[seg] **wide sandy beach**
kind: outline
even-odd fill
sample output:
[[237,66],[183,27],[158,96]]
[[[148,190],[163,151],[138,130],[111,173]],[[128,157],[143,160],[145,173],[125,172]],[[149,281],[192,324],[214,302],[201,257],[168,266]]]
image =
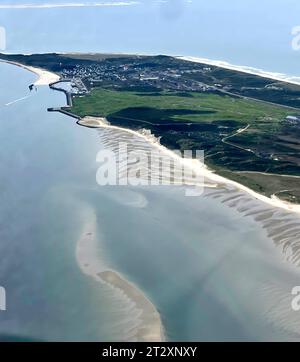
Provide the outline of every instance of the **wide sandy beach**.
[[[298,232],[298,215],[300,211],[300,205],[293,205],[275,198],[269,198],[259,194],[240,184],[222,177],[205,167],[201,162],[188,159],[183,159],[173,152],[160,144],[153,135],[110,125],[105,118],[86,117],[77,122],[83,126],[125,132],[141,139],[143,143],[150,144],[166,154],[191,168],[197,173],[202,173],[205,179],[205,187],[212,189],[212,197],[219,197],[218,193],[224,193],[224,203],[232,204],[232,208],[237,206],[248,215],[254,214],[256,220],[263,223],[277,245],[284,241],[287,246],[291,238],[297,242]],[[146,341],[160,341],[165,339],[164,333],[160,316],[152,302],[133,284],[120,274],[99,262],[95,248],[99,243],[97,232],[97,219],[92,210],[87,216],[88,223],[84,225],[81,233],[77,242],[76,255],[79,266],[83,273],[97,281],[113,289],[120,297],[132,304],[132,308],[135,312],[134,324],[130,336],[131,340]],[[12,63],[40,75],[40,85],[46,85],[54,75],[59,79],[58,75],[44,71],[38,72],[36,68],[30,69],[19,64]],[[250,200],[250,203],[259,204],[259,209],[253,209],[247,202],[243,204],[244,200],[239,204],[239,199],[248,197],[256,200]],[[277,218],[276,213],[281,213],[281,209],[287,218]],[[223,192],[228,185],[229,191]],[[116,142],[120,139],[116,136]],[[291,213],[295,214],[291,219]],[[270,210],[272,208],[277,210]]]
[[4,62],[10,64],[26,69],[31,72],[39,76],[38,77],[38,78],[34,83],[35,86],[39,86],[48,85],[52,83],[56,82],[60,80],[60,77],[56,74],[40,68],[29,66],[16,62],[8,61],[4,60],[0,60],[0,62]]
[[[232,185],[245,192],[268,205],[300,214],[300,205],[290,203],[279,199],[275,196],[269,198],[254,191],[243,185],[236,182],[217,175],[214,171],[209,169],[198,161],[194,162],[193,160],[182,159],[182,162],[191,167],[192,167],[195,172],[203,172],[205,178],[214,183]],[[188,61],[213,65],[226,69],[230,69],[273,79],[300,85],[300,79],[296,77],[291,77],[281,74],[272,73],[248,67],[232,65],[226,62],[211,60],[204,58],[186,57],[176,57]],[[147,135],[131,130],[109,125],[105,118],[90,117],[86,117],[76,122],[80,125],[93,128],[106,127],[118,129],[122,129],[129,132],[145,138],[149,142],[151,142],[162,151],[169,154],[171,157],[180,158],[175,153],[160,144],[153,136],[149,137]],[[39,75],[39,79],[33,84],[38,85],[48,85],[54,82],[59,81],[60,77],[56,74],[42,69],[24,65],[16,62],[3,61],[24,68]]]
[[152,134],[149,138],[149,135],[132,130],[111,125],[108,122],[105,118],[86,117],[77,122],[83,126],[97,128],[107,128],[126,131],[139,137],[143,138],[148,142],[152,143],[156,147],[162,152],[169,155],[170,157],[175,158],[180,162],[186,166],[192,168],[195,173],[202,173],[206,182],[205,187],[217,187],[221,185],[230,185],[234,186],[238,189],[245,192],[268,205],[271,206],[300,214],[300,205],[294,204],[281,200],[275,196],[270,198],[260,194],[241,184],[218,175],[197,160],[185,159],[181,158],[176,154],[167,148],[161,145]]

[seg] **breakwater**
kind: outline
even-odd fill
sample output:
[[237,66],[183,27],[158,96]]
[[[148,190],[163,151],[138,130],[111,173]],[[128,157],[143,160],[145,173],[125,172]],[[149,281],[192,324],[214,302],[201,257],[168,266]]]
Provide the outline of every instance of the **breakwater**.
[[72,81],[68,79],[64,79],[59,81],[49,84],[50,89],[64,93],[66,97],[66,102],[67,102],[66,106],[62,107],[51,107],[46,110],[49,112],[58,112],[68,116],[76,119],[79,120],[82,118],[77,115],[76,115],[66,109],[71,109],[73,105],[73,96],[72,92],[68,90],[58,86],[61,83],[69,83]]

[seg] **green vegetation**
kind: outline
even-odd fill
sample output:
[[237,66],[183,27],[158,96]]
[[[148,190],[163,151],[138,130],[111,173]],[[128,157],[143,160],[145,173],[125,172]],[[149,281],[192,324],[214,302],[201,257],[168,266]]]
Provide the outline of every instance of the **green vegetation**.
[[[290,84],[249,74],[198,63],[189,62],[166,56],[141,56],[92,54],[52,54],[12,55],[0,54],[0,58],[46,69],[57,73],[64,79],[72,79],[76,81],[76,88],[72,112],[82,117],[86,115],[106,117],[112,124],[133,129],[146,128],[161,139],[161,143],[170,149],[193,150],[205,150],[205,164],[221,174],[268,196],[275,194],[287,200],[300,203],[299,178],[292,176],[300,176],[300,86]],[[293,123],[284,119],[289,115],[297,115],[298,119]]]
[[[292,113],[286,108],[257,101],[232,97],[225,95],[220,95],[205,93],[189,93],[183,96],[172,92],[164,92],[153,94],[149,94],[134,92],[108,90],[104,89],[94,89],[89,96],[74,98],[73,112],[82,117],[86,115],[103,116],[107,117],[128,108],[150,108],[158,110],[172,110],[173,114],[170,119],[173,121],[208,122],[220,120],[231,120],[243,123],[254,123],[257,121],[276,124]],[[181,114],[176,113],[179,109]]]
[[283,200],[290,202],[299,204],[300,202],[299,177],[288,176],[284,175],[282,176],[271,174],[264,174],[253,172],[236,172],[226,171],[222,169],[218,170],[218,174],[235,181],[241,184],[245,185],[254,190],[268,197],[274,195],[278,197]]
[[[274,194],[286,200],[293,202],[300,202],[300,195],[297,189],[298,178],[287,176],[282,177],[278,174],[300,175],[299,167],[295,162],[295,137],[298,137],[297,130],[286,125],[284,121],[285,117],[294,113],[295,111],[283,106],[221,94],[192,92],[184,93],[166,91],[160,92],[146,92],[120,91],[96,88],[87,96],[74,98],[73,112],[82,117],[86,115],[105,116],[113,124],[131,128],[138,128],[145,127],[151,130],[154,135],[161,137],[161,143],[172,149],[205,149],[206,164],[217,171],[221,175],[241,183],[269,197]],[[239,133],[238,130],[246,126],[250,125],[245,132]],[[285,134],[284,145],[281,135]],[[273,173],[269,176],[262,173]]]

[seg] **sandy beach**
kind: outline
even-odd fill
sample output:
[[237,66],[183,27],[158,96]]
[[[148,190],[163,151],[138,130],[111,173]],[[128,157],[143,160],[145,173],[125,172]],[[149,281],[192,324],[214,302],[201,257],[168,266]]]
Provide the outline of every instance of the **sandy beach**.
[[287,74],[270,72],[263,70],[251,67],[231,64],[225,61],[213,60],[205,58],[186,56],[176,56],[175,58],[192,62],[215,66],[225,69],[237,71],[244,73],[260,76],[261,77],[292,84],[300,85],[300,77],[285,75]]
[[[124,140],[133,143],[139,153],[141,143],[148,150],[149,145],[159,149],[162,153],[166,154],[191,168],[197,173],[203,174],[205,181],[205,188],[210,189],[208,197],[218,199],[220,204],[224,203],[230,207],[234,208],[246,216],[251,216],[263,226],[262,230],[273,240],[276,246],[283,246],[285,252],[292,261],[298,262],[300,258],[298,254],[298,243],[300,232],[300,225],[299,221],[300,205],[294,205],[280,200],[275,197],[269,198],[259,194],[240,184],[220,176],[215,173],[198,160],[184,159],[164,146],[148,131],[136,131],[111,125],[104,117],[85,117],[77,122],[81,126],[100,129],[99,134],[106,134],[108,142],[115,142],[115,145],[123,138],[119,137],[120,131],[126,135],[131,135],[135,137],[124,137]],[[113,300],[128,305],[128,314],[124,334],[124,340],[157,342],[166,340],[160,314],[153,303],[135,284],[128,280],[126,276],[119,273],[111,268],[102,260],[101,237],[99,227],[101,221],[97,219],[96,212],[91,208],[87,209],[87,213],[84,213],[84,205],[80,209],[84,214],[82,228],[79,234],[75,239],[76,243],[76,249],[75,254],[78,265],[83,274],[89,279],[90,278],[99,283],[99,288],[109,288],[113,293]],[[288,255],[289,247],[294,250]],[[44,83],[48,76],[44,76]]]
[[107,128],[121,130],[133,134],[146,140],[159,149],[163,153],[168,155],[188,167],[192,168],[194,173],[202,173],[205,180],[205,187],[218,187],[222,185],[229,185],[233,186],[239,190],[243,191],[266,204],[273,207],[300,214],[300,205],[294,204],[281,200],[274,195],[274,196],[270,198],[258,193],[243,185],[218,175],[198,160],[186,159],[181,158],[177,154],[160,144],[158,139],[151,135],[150,136],[146,133],[142,133],[132,130],[116,126],[110,125],[108,121],[104,118],[88,117],[84,117],[79,123],[83,126],[91,127],[91,121],[93,128]]
[[[299,205],[290,204],[278,199],[274,196],[269,198],[258,193],[240,184],[222,177],[205,167],[201,160],[193,160],[189,158],[183,158],[160,144],[158,140],[148,130],[135,131],[105,124],[99,129],[99,138],[104,148],[113,152],[118,152],[120,140],[127,143],[130,151],[138,154],[141,160],[138,169],[147,169],[139,181],[143,181],[146,176],[146,185],[160,185],[164,184],[164,174],[157,173],[157,162],[150,165],[146,158],[149,153],[156,154],[175,165],[171,186],[181,185],[180,190],[188,197],[196,197],[196,202],[202,202],[206,198],[218,200],[220,206],[225,204],[229,209],[233,208],[238,214],[242,214],[246,218],[250,218],[261,225],[261,231],[271,240],[277,248],[279,260],[285,259],[293,264],[300,265],[300,245],[299,241],[300,233]],[[123,172],[124,166],[121,162],[121,172],[119,172],[119,181],[130,183],[127,174]],[[183,166],[185,175],[193,175],[193,177],[182,177]],[[168,182],[168,173],[165,178]],[[151,175],[150,184],[149,183],[149,175]],[[137,175],[137,169],[133,170]]]
[[[269,198],[254,191],[234,181],[225,178],[218,175],[213,171],[209,169],[198,161],[195,162],[192,160],[183,159],[180,161],[192,167],[194,172],[202,172],[205,178],[209,180],[212,183],[232,185],[245,192],[268,205],[300,214],[300,205],[293,204],[281,200],[274,195],[273,197]],[[282,74],[272,73],[259,70],[254,68],[232,65],[226,62],[211,60],[205,58],[185,57],[178,57],[176,58],[199,63],[218,66],[222,68],[234,70],[269,78],[272,79],[300,85],[300,79],[296,77],[292,78]],[[152,135],[151,137],[132,130],[110,125],[104,117],[84,117],[77,122],[77,124],[85,127],[92,128],[106,127],[125,130],[125,131],[130,132],[146,139],[147,141],[152,143],[162,151],[167,153],[171,156],[179,159],[178,155],[160,144]],[[60,80],[60,76],[42,69],[24,65],[16,62],[4,61],[4,62],[18,66],[28,70],[38,75],[39,79],[34,83],[36,86],[47,85]]]
[[51,84],[60,80],[60,77],[56,74],[40,68],[24,65],[20,63],[16,62],[9,61],[3,60],[0,59],[0,62],[2,62],[14,65],[25,69],[39,76],[38,77],[38,78],[34,83],[35,86],[42,86]]
[[98,128],[104,125],[104,124],[109,125],[108,121],[103,117],[93,117],[89,116],[83,118],[78,121],[77,122],[78,125],[90,128]]
[[[217,175],[214,171],[209,169],[198,161],[182,159],[184,163],[192,167],[195,172],[203,172],[205,178],[214,183],[231,185],[236,187],[240,190],[244,191],[259,200],[271,206],[300,214],[300,205],[294,204],[281,200],[274,195],[270,198],[260,194],[243,185],[236,182]],[[234,65],[227,62],[187,56],[178,56],[175,58],[193,62],[217,66],[226,69],[238,71],[288,83],[300,85],[300,77],[291,77],[281,73],[274,73],[265,71],[251,67]],[[158,140],[153,140],[153,136],[149,138],[147,135],[142,135],[141,133],[119,127],[109,125],[105,118],[85,117],[77,123],[81,125],[94,128],[103,127],[109,127],[118,129],[122,129],[126,131],[131,132],[144,138],[153,143],[157,147],[164,152],[166,152],[173,157],[179,158],[177,155],[165,147],[159,144]]]

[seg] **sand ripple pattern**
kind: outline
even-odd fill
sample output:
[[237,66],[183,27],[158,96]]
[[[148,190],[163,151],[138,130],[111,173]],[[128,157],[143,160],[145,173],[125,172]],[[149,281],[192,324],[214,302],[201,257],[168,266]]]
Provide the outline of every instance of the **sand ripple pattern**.
[[[126,147],[127,154],[130,154],[129,161],[122,160],[118,161],[119,177],[119,182],[122,184],[128,178],[132,181],[130,176],[134,175],[134,179],[152,185],[180,185],[193,186],[196,188],[199,195],[202,193],[204,184],[204,175],[201,169],[202,163],[195,160],[184,158],[173,152],[161,146],[158,139],[151,135],[150,131],[144,130],[137,132],[123,129],[118,127],[109,126],[98,128],[98,132],[101,143],[107,150],[112,150],[116,156],[120,153],[120,144]],[[214,187],[217,185],[212,181],[206,180],[205,187]],[[198,162],[199,168],[194,167],[195,162]]]
[[[210,178],[209,173],[204,170],[199,161],[197,164],[190,161],[181,159],[171,151],[160,145],[159,140],[154,137],[149,131],[142,130],[138,132],[112,126],[104,126],[97,129],[101,143],[108,149],[118,153],[120,141],[128,146],[128,151],[132,152],[138,156],[149,154],[150,151],[158,150],[167,157],[175,159],[175,165],[173,175],[174,185],[179,184],[183,184],[189,186],[194,185],[196,190],[201,191],[204,185],[204,196],[219,200],[220,202],[237,211],[247,217],[250,217],[262,225],[268,235],[281,250],[288,261],[299,266],[300,264],[300,216],[298,212],[290,211],[272,205],[272,202],[266,203],[260,200],[252,194],[238,188],[233,182],[217,176]],[[160,174],[158,169],[152,167],[150,171],[147,164],[144,165],[145,170],[150,172],[152,180],[159,182],[163,182],[166,175]],[[192,177],[186,177],[182,178],[182,164],[192,169],[193,173]],[[120,165],[123,177],[126,177],[126,170]]]
[[247,217],[252,217],[256,222],[260,223],[267,233],[268,237],[272,239],[277,247],[279,247],[288,261],[299,266],[300,264],[300,221],[299,214],[293,212],[289,212],[281,209],[266,205],[253,197],[230,186],[225,185],[213,191],[208,191],[205,196],[216,199],[230,207],[235,209]]

